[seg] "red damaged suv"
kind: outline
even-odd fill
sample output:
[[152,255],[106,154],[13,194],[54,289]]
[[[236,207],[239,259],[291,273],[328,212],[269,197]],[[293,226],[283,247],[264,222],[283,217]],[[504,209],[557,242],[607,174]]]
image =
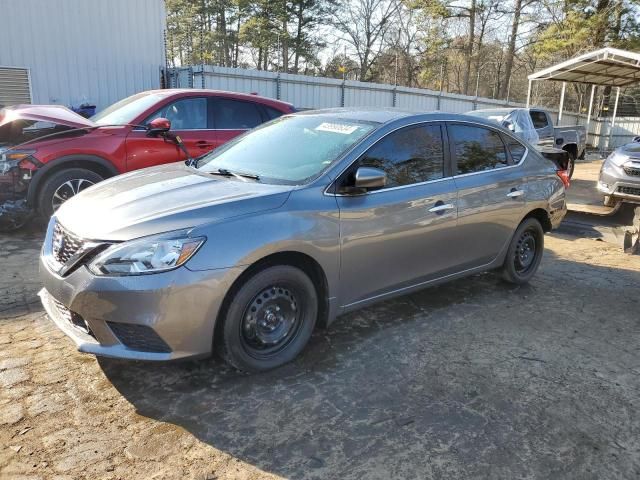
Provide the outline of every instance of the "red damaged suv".
[[66,200],[80,191],[106,178],[137,169],[187,159],[186,150],[191,158],[196,158],[249,129],[283,114],[293,112],[294,108],[287,103],[253,95],[210,90],[182,89],[168,89],[143,92],[122,100],[87,119],[62,106],[50,105],[22,105],[0,109],[0,227],[5,230],[20,227],[36,212],[48,217]]

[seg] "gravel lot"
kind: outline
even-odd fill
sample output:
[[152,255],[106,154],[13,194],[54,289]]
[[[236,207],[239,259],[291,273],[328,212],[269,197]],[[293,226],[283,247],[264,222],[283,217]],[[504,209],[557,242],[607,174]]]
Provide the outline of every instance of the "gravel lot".
[[640,478],[640,354],[640,257],[625,255],[613,246],[592,240],[550,235],[541,270],[530,286],[517,288],[502,283],[495,274],[480,275],[381,304],[339,319],[329,330],[317,332],[302,357],[294,363],[264,375],[244,377],[214,359],[161,365],[111,361],[80,354],[43,314],[36,295],[39,288],[36,263],[42,232],[34,231],[0,238],[0,478],[120,479],[331,478],[349,479],[432,478],[536,478],[589,479]]

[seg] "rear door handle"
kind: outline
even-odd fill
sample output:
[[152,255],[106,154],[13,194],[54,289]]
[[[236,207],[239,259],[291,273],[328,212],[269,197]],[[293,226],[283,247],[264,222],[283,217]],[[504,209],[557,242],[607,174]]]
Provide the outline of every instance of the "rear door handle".
[[444,211],[455,209],[455,205],[451,204],[445,204],[441,202],[437,202],[436,205],[429,209],[429,212],[434,213],[440,214],[446,212]]
[[208,148],[214,146],[214,144],[203,140],[196,142],[196,145],[201,148]]
[[524,195],[525,192],[523,190],[519,190],[514,188],[507,194],[507,197],[514,198],[516,198]]

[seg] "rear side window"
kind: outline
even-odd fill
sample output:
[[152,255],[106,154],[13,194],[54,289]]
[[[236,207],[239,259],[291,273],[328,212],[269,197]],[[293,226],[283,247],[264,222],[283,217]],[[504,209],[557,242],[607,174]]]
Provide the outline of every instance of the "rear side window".
[[521,143],[514,139],[508,138],[507,142],[507,146],[512,158],[514,164],[518,164],[524,156],[526,149]]
[[408,185],[443,178],[444,174],[444,158],[441,127],[437,125],[412,126],[404,128],[387,135],[372,147],[368,151],[360,160],[359,166],[374,167],[385,171],[387,175],[387,188]]
[[213,103],[214,129],[239,130],[250,129],[257,126],[263,122],[259,109],[255,104],[248,102],[225,98],[217,98]]
[[534,126],[534,128],[539,129],[544,128],[548,126],[548,121],[546,113],[541,111],[530,111],[530,116]]
[[508,166],[508,159],[504,144],[501,139],[500,135],[496,132],[484,127],[455,124],[448,126],[449,140],[453,145],[457,164],[457,175],[477,172],[488,171]]

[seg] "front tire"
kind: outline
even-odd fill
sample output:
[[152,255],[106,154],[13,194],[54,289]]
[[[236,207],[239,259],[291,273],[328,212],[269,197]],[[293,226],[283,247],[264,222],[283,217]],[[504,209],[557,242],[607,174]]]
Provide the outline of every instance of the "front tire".
[[79,168],[69,168],[55,173],[45,180],[42,186],[38,200],[38,210],[40,214],[48,218],[60,207],[62,203],[83,190],[103,180],[103,177],[90,170]]
[[281,265],[267,268],[253,275],[234,294],[224,317],[220,338],[216,339],[220,353],[225,361],[240,371],[251,372],[260,372],[278,367],[294,359],[305,346],[310,338],[316,322],[318,311],[318,298],[316,289],[310,278],[301,270],[292,266]]
[[603,199],[603,204],[605,207],[609,207],[613,208],[616,207],[620,200],[612,196],[608,195],[605,195]]
[[542,259],[544,248],[544,231],[539,221],[534,218],[527,218],[520,224],[512,238],[502,269],[503,278],[510,283],[521,285],[529,282],[536,272]]

